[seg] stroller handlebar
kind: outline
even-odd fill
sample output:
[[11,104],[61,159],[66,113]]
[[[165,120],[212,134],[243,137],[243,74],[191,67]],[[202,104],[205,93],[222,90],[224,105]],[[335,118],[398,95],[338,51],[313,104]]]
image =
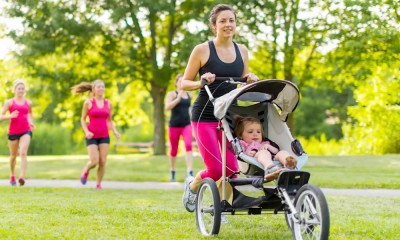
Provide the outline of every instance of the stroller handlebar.
[[[247,80],[247,78],[239,77],[216,77],[214,82],[220,82],[220,83],[224,82],[232,84],[245,84]],[[214,103],[214,99],[215,100],[208,86],[208,82],[204,79],[201,79],[201,85],[202,89],[204,87],[208,95],[211,102]]]
[[[233,84],[241,84],[246,83],[247,79],[248,78],[238,77],[215,77],[215,82],[225,82]],[[208,85],[208,83],[205,79],[201,79],[201,86],[204,87],[206,85]]]

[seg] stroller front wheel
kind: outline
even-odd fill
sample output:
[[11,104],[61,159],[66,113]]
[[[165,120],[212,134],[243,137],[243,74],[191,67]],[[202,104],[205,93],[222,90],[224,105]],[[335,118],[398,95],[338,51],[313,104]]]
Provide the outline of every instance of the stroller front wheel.
[[218,189],[216,185],[215,181],[210,178],[204,178],[199,187],[197,196],[196,201],[196,221],[199,232],[204,235],[216,235],[219,233],[221,222],[221,205],[219,193]]
[[297,212],[296,216],[291,216],[291,224],[288,225],[292,228],[293,235],[293,239],[297,240],[304,239],[328,239],[329,235],[330,222],[328,205],[324,195],[320,188],[316,186],[308,184],[301,187],[296,195],[294,203]]

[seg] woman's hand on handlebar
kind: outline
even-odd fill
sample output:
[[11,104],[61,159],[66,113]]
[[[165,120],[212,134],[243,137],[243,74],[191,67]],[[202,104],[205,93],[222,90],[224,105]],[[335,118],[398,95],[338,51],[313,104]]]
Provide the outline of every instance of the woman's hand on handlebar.
[[206,73],[202,75],[201,76],[201,80],[203,80],[207,81],[207,84],[210,84],[214,82],[215,80],[216,75],[209,72]]
[[252,73],[249,73],[243,76],[246,78],[247,78],[247,82],[245,83],[250,84],[256,82],[259,80],[257,76],[256,75]]

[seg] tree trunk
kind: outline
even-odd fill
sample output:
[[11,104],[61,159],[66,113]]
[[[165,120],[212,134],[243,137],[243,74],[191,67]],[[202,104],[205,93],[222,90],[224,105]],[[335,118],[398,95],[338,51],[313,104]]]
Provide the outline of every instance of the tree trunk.
[[152,82],[151,95],[153,100],[154,114],[153,112],[154,126],[154,135],[153,139],[154,145],[154,155],[166,155],[165,140],[165,119],[164,104],[164,100],[166,93],[166,88],[160,86]]

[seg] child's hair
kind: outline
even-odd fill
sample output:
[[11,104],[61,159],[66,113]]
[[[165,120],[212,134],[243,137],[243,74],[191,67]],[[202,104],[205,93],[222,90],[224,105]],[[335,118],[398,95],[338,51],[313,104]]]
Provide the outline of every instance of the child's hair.
[[71,89],[72,89],[72,93],[75,94],[82,93],[88,91],[92,92],[95,86],[100,83],[104,83],[103,81],[99,79],[92,82],[82,82],[78,84],[73,86]]
[[18,85],[22,85],[21,84],[25,86],[25,82],[24,81],[20,79],[16,79],[13,84],[13,91],[15,91]]
[[234,119],[236,124],[235,125],[234,134],[235,132],[236,137],[241,138],[245,128],[245,124],[250,123],[257,123],[261,125],[262,134],[262,138],[264,138],[264,131],[263,126],[259,119],[253,117],[247,116],[245,116],[235,115]]

